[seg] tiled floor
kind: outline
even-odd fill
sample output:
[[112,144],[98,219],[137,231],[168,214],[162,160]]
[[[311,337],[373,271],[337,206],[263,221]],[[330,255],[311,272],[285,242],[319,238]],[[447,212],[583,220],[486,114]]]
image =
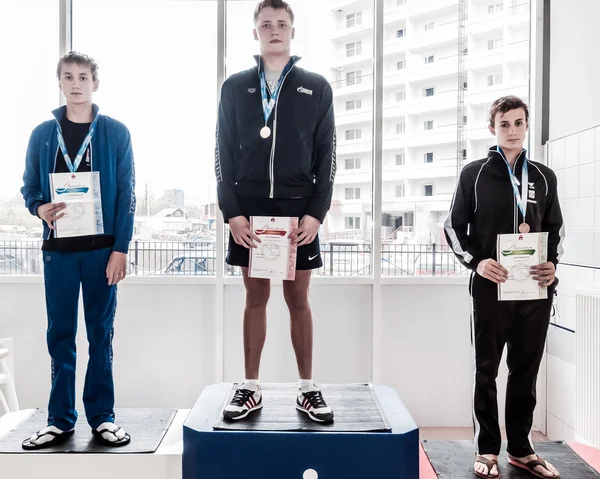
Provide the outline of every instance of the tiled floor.
[[[469,427],[439,428],[423,427],[425,428],[420,428],[420,439],[425,440],[472,440],[474,435],[473,429]],[[539,442],[548,441],[548,438],[538,431],[532,431],[532,440],[535,442]],[[502,437],[505,441],[505,431],[502,427]]]

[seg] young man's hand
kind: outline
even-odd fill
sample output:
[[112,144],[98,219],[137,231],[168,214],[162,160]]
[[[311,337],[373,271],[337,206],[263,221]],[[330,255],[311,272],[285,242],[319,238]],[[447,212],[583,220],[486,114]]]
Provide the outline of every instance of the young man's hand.
[[66,203],[56,203],[58,204],[49,203],[39,206],[36,213],[38,217],[45,221],[50,229],[55,230],[56,228],[54,222],[59,219],[65,216],[64,210],[66,209]]
[[501,265],[493,259],[487,259],[480,262],[477,267],[477,273],[481,276],[497,284],[504,283],[508,278],[508,271]]
[[534,280],[538,282],[539,286],[546,287],[552,285],[555,279],[555,275],[556,271],[554,263],[550,262],[547,262],[537,266],[533,266],[530,270]]
[[229,219],[229,226],[235,243],[242,246],[247,249],[258,247],[254,242],[255,241],[261,244],[261,240],[251,231],[249,222],[245,216],[237,216]]
[[106,270],[106,274],[108,281],[108,286],[116,285],[117,283],[125,278],[127,271],[127,255],[124,253],[113,251],[111,254]]
[[291,232],[289,236],[292,240],[292,244],[297,244],[297,246],[305,245],[310,243],[316,238],[319,228],[321,224],[319,220],[309,215],[305,215],[299,222],[299,227],[295,230]]

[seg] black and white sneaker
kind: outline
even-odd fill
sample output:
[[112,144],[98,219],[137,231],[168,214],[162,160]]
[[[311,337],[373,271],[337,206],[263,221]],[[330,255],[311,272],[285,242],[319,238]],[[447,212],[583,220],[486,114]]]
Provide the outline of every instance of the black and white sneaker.
[[321,390],[316,390],[304,392],[300,391],[297,396],[296,407],[299,411],[305,412],[312,420],[319,422],[328,422],[333,421],[334,414],[330,407],[328,407],[322,395]]
[[262,392],[259,385],[256,390],[242,388],[244,385],[243,383],[236,391],[230,403],[225,407],[223,415],[225,419],[232,420],[237,420],[245,418],[250,413],[261,408],[262,408]]

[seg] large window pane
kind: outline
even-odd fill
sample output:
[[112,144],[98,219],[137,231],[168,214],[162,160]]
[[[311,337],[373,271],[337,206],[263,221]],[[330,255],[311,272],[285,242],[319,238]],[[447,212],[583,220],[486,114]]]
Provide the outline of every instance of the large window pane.
[[124,122],[131,132],[136,165],[137,199],[136,226],[129,256],[131,274],[214,275],[216,267],[214,149],[217,95],[216,55],[217,1],[125,0],[73,0],[73,48],[86,53],[99,61],[100,86],[94,100],[99,105],[102,112]]
[[[298,66],[320,74],[329,80],[333,86],[337,133],[337,169],[332,206],[320,231],[321,249],[324,266],[314,274],[332,276],[371,276],[372,188],[372,159],[373,57],[373,1],[303,0],[292,4],[295,15],[296,38],[292,44],[292,53],[303,57]],[[259,53],[259,44],[252,39],[253,11],[257,2],[252,1],[232,1],[227,3],[227,75],[255,65],[252,55]]]
[[[394,276],[407,275],[457,275],[466,273],[447,245],[443,229],[457,180],[457,172],[465,163],[487,156],[487,148],[496,142],[487,127],[488,109],[495,99],[506,94],[516,94],[528,103],[529,33],[529,1],[512,2],[511,7],[504,9],[498,1],[489,9],[489,3],[468,1],[468,18],[465,22],[462,63],[459,50],[459,2],[455,0],[438,0],[434,2],[386,0],[384,20],[384,121],[382,235],[382,274]],[[461,82],[457,73],[459,68],[463,73]]]
[[26,210],[19,190],[22,185],[26,150],[31,132],[41,122],[51,118],[51,110],[58,105],[59,96],[55,70],[58,59],[58,2],[43,0],[2,0],[0,4],[0,59],[3,65],[0,77],[0,90],[2,94],[2,114],[0,118],[0,142],[3,150],[2,173],[0,177],[0,274],[39,274],[41,270],[41,222]]

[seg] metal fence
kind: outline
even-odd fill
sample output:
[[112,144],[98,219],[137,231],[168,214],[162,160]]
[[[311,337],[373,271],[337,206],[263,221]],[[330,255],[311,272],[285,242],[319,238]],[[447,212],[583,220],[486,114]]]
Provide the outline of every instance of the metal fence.
[[[218,265],[216,259],[216,243],[212,241],[133,241],[130,246],[128,257],[128,274],[142,276],[164,275],[199,276],[215,276]],[[382,245],[381,264],[383,276],[455,276],[467,274],[467,270],[458,261],[448,246],[419,244],[384,244]],[[358,240],[336,240],[321,244],[321,254],[323,266],[313,273],[317,276],[357,276],[366,277],[371,276],[373,262],[371,245],[367,242]],[[43,254],[40,241],[0,241],[0,274],[9,275],[30,275],[41,274],[43,270]],[[236,276],[242,274],[239,268],[225,265],[225,275]]]

